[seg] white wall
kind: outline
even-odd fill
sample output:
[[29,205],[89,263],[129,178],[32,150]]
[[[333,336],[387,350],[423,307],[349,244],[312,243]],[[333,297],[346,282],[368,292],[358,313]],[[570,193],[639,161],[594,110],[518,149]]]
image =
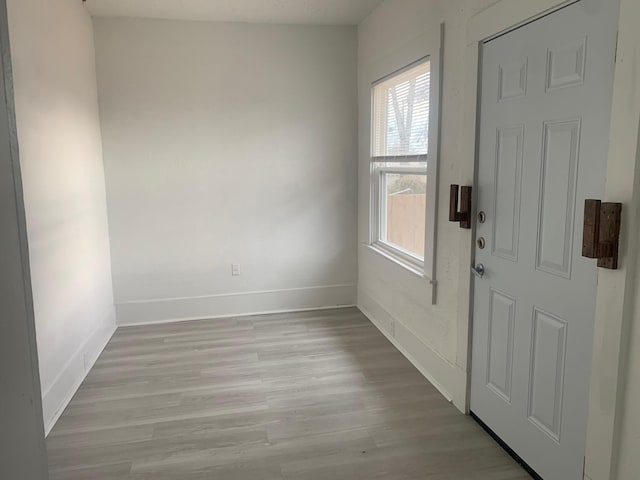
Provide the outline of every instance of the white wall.
[[[422,372],[449,398],[460,408],[464,410],[466,382],[466,345],[458,345],[458,312],[468,313],[468,307],[459,302],[460,283],[469,277],[468,265],[459,265],[460,242],[469,236],[469,232],[461,230],[457,224],[448,222],[448,184],[461,182],[464,142],[459,141],[464,122],[464,98],[465,76],[475,74],[466,68],[466,25],[471,15],[494,2],[490,0],[474,1],[450,0],[387,0],[359,26],[359,139],[359,276],[358,305],[411,359]],[[428,282],[366,247],[369,238],[370,158],[370,85],[378,78],[431,53],[437,48],[439,25],[445,21],[444,74],[442,112],[439,206],[437,226],[436,303],[432,305],[431,288]]]
[[92,21],[79,0],[8,0],[8,7],[18,135],[22,169],[36,324],[45,423],[49,429],[115,329],[101,139],[98,111]]
[[[115,296],[119,324],[125,324],[350,304],[355,304],[357,195],[356,166],[356,28],[304,27],[130,19],[95,18],[95,27],[100,107],[104,144]],[[231,277],[231,263],[241,264],[242,276]]]

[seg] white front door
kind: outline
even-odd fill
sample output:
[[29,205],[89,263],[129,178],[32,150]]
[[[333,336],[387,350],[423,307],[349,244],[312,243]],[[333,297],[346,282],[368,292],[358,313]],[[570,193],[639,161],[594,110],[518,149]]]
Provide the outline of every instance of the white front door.
[[545,480],[579,480],[583,475],[597,275],[596,261],[581,257],[584,199],[604,197],[618,17],[618,0],[583,0],[484,44],[483,48],[479,158],[477,185],[477,210],[484,213],[484,222],[478,216],[476,238],[485,244],[476,246],[476,264],[483,264],[486,274],[475,279],[472,369],[471,410]]

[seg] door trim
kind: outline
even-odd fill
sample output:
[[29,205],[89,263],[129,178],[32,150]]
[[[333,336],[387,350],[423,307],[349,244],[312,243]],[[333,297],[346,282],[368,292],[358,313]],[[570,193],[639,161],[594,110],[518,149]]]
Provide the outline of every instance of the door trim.
[[512,0],[508,2],[501,0],[472,17],[469,21],[467,27],[467,46],[484,43],[517,29],[540,18],[573,4],[581,0],[537,0],[533,3],[529,0]]
[[[33,298],[23,187],[16,122],[7,0],[0,0],[0,115],[4,116],[0,129],[0,135],[4,136],[2,150],[3,160],[11,173],[4,186],[13,198],[7,206],[6,218],[2,222],[4,227],[9,226],[8,238],[14,237],[15,246],[10,248],[11,254],[17,257],[16,263],[11,265],[7,272],[2,272],[2,281],[19,283],[11,294],[14,305],[15,317],[3,321],[12,325],[7,336],[2,338],[0,348],[7,350],[2,359],[12,362],[3,372],[10,371],[8,383],[10,392],[7,396],[7,409],[0,412],[4,426],[7,416],[11,417],[1,435],[15,443],[7,452],[10,457],[0,452],[0,477],[5,473],[8,477],[27,476],[36,480],[48,480],[49,476],[42,404],[42,399]],[[11,241],[5,245],[12,245]]]
[[[621,237],[621,265],[619,271],[599,272],[596,313],[585,468],[585,478],[592,480],[607,480],[615,477],[616,459],[622,410],[624,374],[624,361],[628,348],[625,339],[634,314],[635,268],[637,253],[628,247],[640,241],[639,228],[640,222],[629,208],[623,208],[623,223]],[[640,200],[640,173],[637,167],[637,160],[640,153],[640,88],[633,82],[640,74],[640,68],[631,61],[639,38],[632,21],[640,12],[640,7],[630,0],[621,0],[618,51],[615,69],[611,129],[611,140],[607,162],[607,182],[604,200],[621,202],[628,206]],[[501,0],[469,19],[467,29],[466,67],[471,74],[466,76],[464,96],[463,157],[468,160],[461,166],[460,182],[476,184],[481,64],[481,47],[485,42],[574,3],[579,0]],[[473,318],[473,285],[470,267],[474,261],[475,227],[460,245],[458,336],[459,365],[467,365],[466,412],[470,410],[471,359]],[[629,98],[636,99],[630,109]]]

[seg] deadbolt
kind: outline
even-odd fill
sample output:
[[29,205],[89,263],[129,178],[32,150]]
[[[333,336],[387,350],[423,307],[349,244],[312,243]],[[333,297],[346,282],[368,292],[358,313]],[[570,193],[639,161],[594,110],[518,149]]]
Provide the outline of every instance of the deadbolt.
[[481,225],[482,224],[486,222],[486,214],[484,211],[480,211],[478,214],[478,221]]
[[479,249],[484,249],[486,245],[486,243],[484,237],[479,237],[477,241],[477,245]]
[[475,275],[479,278],[483,278],[485,274],[485,269],[484,265],[480,263],[476,266],[472,266],[471,269],[474,275]]

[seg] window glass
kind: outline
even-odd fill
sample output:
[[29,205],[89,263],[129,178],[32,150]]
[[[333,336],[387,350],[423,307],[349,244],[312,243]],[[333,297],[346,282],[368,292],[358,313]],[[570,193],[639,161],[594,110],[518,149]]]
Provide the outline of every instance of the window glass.
[[426,175],[389,173],[384,175],[384,201],[385,205],[384,212],[386,216],[383,226],[381,240],[414,255],[423,260],[425,248],[425,220],[427,179]]
[[409,69],[374,86],[374,132],[373,157],[425,155],[428,153],[430,100],[430,61],[425,61],[419,65]]

